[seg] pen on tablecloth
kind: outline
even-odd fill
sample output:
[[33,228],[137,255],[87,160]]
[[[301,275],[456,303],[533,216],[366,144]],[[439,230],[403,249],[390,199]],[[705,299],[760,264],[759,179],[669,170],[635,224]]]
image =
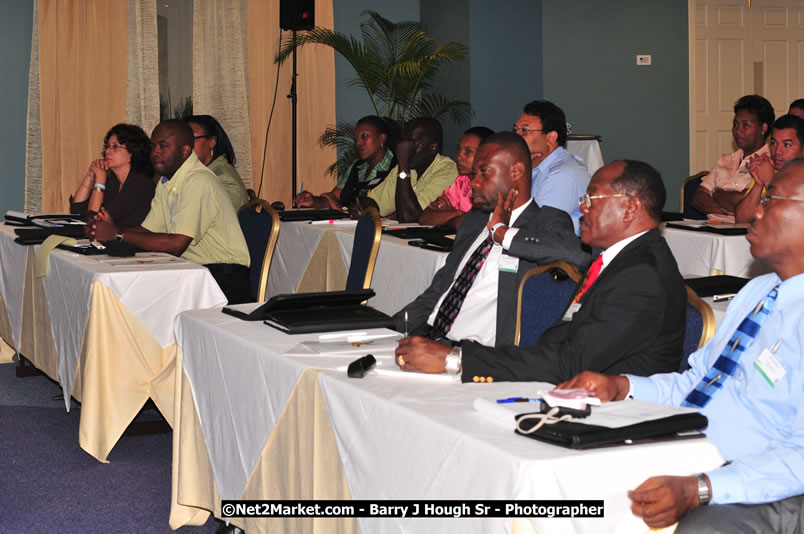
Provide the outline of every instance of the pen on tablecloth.
[[404,337],[407,338],[408,336],[408,313],[406,310],[404,316],[405,328]]
[[544,399],[537,398],[513,397],[508,398],[500,399],[496,400],[497,403],[507,403],[528,402],[540,402]]
[[736,295],[736,293],[732,293],[730,294],[714,295],[713,298],[713,302],[717,302],[726,301],[733,299]]

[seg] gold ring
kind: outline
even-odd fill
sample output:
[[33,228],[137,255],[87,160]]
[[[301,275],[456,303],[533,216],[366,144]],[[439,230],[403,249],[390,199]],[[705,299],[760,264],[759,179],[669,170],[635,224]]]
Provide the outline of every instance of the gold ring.
[[406,362],[405,362],[404,358],[401,355],[397,357],[397,362],[399,366],[404,366]]

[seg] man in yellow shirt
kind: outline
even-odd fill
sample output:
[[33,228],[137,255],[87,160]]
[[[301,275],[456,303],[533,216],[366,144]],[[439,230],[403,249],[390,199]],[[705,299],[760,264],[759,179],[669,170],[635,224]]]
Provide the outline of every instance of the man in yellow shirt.
[[404,127],[395,151],[398,163],[397,167],[391,169],[385,181],[371,191],[365,200],[361,199],[360,210],[370,207],[376,207],[381,216],[392,216],[400,222],[416,222],[421,212],[458,178],[457,165],[451,159],[440,154],[443,138],[442,127],[435,118],[417,118],[409,121]]
[[104,241],[116,238],[144,250],[164,252],[207,266],[231,304],[249,301],[249,253],[233,207],[215,174],[202,164],[193,151],[193,131],[187,124],[179,120],[168,120],[160,123],[154,130],[151,137],[153,147],[151,157],[154,168],[161,177],[149,213],[140,227],[119,228],[101,212],[90,230],[95,239]]

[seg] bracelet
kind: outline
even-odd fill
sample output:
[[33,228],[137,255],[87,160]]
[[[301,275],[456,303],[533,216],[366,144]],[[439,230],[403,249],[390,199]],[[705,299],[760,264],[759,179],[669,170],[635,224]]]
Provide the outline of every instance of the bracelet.
[[[500,222],[494,225],[490,231],[491,232],[490,236],[493,243],[497,242],[494,240],[494,233],[495,235],[497,229],[501,227],[505,227],[508,226],[504,223]],[[503,244],[501,243],[497,243],[498,244]]]
[[446,357],[445,364],[445,369],[448,374],[456,375],[460,372],[461,368],[462,360],[462,350],[460,346],[455,346],[451,351]]
[[97,191],[101,192],[105,192],[106,188],[107,187],[103,184],[97,183],[94,185],[94,189]]
[[711,500],[706,476],[702,472],[695,475],[697,483],[699,502],[700,505],[708,505]]

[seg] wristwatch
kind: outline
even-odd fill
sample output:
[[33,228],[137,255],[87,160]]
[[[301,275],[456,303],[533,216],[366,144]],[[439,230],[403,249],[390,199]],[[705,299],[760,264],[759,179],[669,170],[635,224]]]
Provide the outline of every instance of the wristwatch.
[[457,375],[461,371],[462,355],[462,351],[460,346],[455,346],[451,351],[446,357],[445,364],[446,371],[448,374]]
[[706,477],[703,473],[699,473],[695,475],[697,483],[699,502],[700,505],[708,505],[710,501],[710,497],[709,488]]
[[397,175],[400,180],[404,180],[408,178],[409,178],[410,174],[406,172],[402,171]]

